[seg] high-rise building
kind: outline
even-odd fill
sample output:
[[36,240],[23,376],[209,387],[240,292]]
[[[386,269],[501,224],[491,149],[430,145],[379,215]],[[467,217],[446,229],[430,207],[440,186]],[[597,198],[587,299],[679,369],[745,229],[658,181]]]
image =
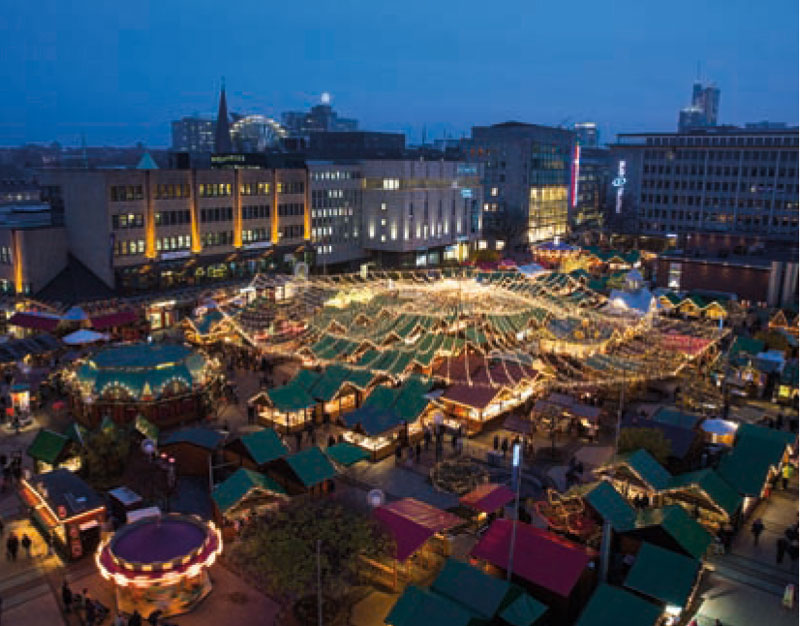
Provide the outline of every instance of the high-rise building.
[[605,209],[607,198],[607,188],[611,181],[610,152],[607,148],[585,147],[579,144],[575,149],[572,178],[573,184],[572,199],[571,224],[574,229],[600,228],[604,225]]
[[614,213],[627,213],[632,219],[633,229],[642,234],[683,238],[702,233],[723,235],[732,241],[797,241],[798,232],[798,128],[741,128],[723,127],[694,129],[684,133],[653,133],[619,134],[617,143],[611,146],[612,185],[608,201]]
[[680,111],[678,126],[679,132],[685,132],[693,128],[713,127],[717,125],[720,95],[720,89],[713,84],[705,84],[696,80],[693,86],[691,104]]
[[507,122],[486,127],[473,127],[468,150],[469,159],[483,162],[483,203],[484,229],[491,233],[493,225],[501,223],[503,213],[522,213],[527,221],[524,243],[543,241],[567,233],[569,225],[572,163],[576,133],[565,129],[515,122]]
[[228,112],[226,98],[224,83],[221,88],[215,131],[214,152],[219,153],[230,153],[232,150],[232,145]]
[[214,152],[215,130],[216,125],[214,120],[197,117],[186,117],[172,122],[171,127],[172,140],[171,149],[175,152],[186,152],[194,154]]
[[350,132],[358,130],[358,123],[355,119],[339,117],[330,104],[330,94],[324,93],[319,104],[315,105],[308,111],[290,111],[282,113],[281,120],[289,135],[295,137],[307,137],[314,132]]
[[597,148],[599,141],[599,133],[595,122],[580,122],[574,124],[574,130],[576,134],[577,142],[582,148]]

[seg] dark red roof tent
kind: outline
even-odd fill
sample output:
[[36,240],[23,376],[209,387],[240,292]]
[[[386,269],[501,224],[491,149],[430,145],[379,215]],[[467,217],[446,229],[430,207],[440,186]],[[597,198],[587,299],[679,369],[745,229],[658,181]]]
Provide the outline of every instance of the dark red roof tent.
[[20,327],[51,332],[57,328],[60,322],[60,318],[43,316],[30,313],[21,312],[17,312],[9,319],[8,324]]
[[127,325],[135,322],[140,318],[135,311],[126,310],[90,317],[91,326],[97,330],[102,330]]
[[466,381],[469,375],[470,380],[477,373],[479,369],[483,368],[484,358],[481,356],[473,354],[466,358],[463,354],[457,358],[452,358],[444,359],[434,371],[435,376],[455,381]]
[[[592,551],[549,532],[518,521],[515,539],[513,569],[515,574],[531,583],[565,598],[569,596],[589,563],[596,554]],[[496,519],[470,555],[503,569],[507,569],[513,521],[504,519]]]
[[485,513],[491,513],[497,511],[516,498],[514,493],[508,486],[492,483],[483,483],[467,494],[460,498],[460,502],[464,505]]
[[441,397],[441,399],[477,409],[485,409],[498,394],[500,390],[492,387],[481,385],[475,385],[457,384],[449,387]]
[[435,534],[455,527],[464,524],[464,519],[412,498],[405,498],[398,501],[378,507],[374,510],[375,517],[389,532],[394,538],[396,542],[396,557],[398,561],[404,561],[413,554],[429,539]]

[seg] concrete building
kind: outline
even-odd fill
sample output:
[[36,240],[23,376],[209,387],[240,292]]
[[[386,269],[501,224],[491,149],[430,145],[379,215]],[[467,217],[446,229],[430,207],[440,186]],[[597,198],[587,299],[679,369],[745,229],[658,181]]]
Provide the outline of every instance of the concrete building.
[[203,153],[210,153],[214,151],[215,132],[216,124],[214,120],[197,117],[186,117],[172,122],[171,127],[172,142],[171,149],[176,152],[186,152],[194,154]]
[[402,159],[406,149],[405,135],[401,133],[391,133],[364,131],[330,133],[326,132],[314,132],[310,133],[307,153],[310,158],[321,159],[393,159]]
[[483,181],[483,211],[487,232],[500,220],[500,216],[505,212],[521,212],[527,216],[526,244],[542,241],[567,233],[569,227],[570,187],[575,134],[569,130],[516,122],[507,122],[486,127],[473,127],[471,141],[467,152],[469,159],[481,162],[484,166]]
[[0,207],[0,293],[34,295],[46,285],[67,265],[67,242],[64,226],[59,224],[57,215],[55,221],[49,203],[29,203],[25,204],[5,204]]
[[599,144],[599,131],[598,131],[596,122],[580,122],[574,124],[573,128],[576,134],[577,143],[583,148],[596,148]]
[[608,190],[611,181],[610,150],[603,148],[584,147],[579,144],[576,148],[572,177],[574,187],[571,194],[572,210],[571,226],[574,230],[603,228],[604,222]]
[[122,293],[250,276],[285,260],[285,254],[294,254],[310,237],[310,214],[307,208],[307,173],[304,166],[294,167],[207,169],[45,170],[39,173],[40,182],[48,189],[49,196],[63,206],[68,246],[71,254],[106,285]]
[[720,89],[713,84],[705,84],[698,80],[693,84],[691,104],[680,111],[678,125],[678,132],[685,132],[693,128],[713,127],[717,125],[717,121],[719,109]]
[[640,234],[677,239],[681,248],[690,247],[690,239],[702,233],[747,238],[749,246],[761,242],[797,242],[798,233],[798,129],[716,127],[694,130],[684,133],[619,134],[617,143],[611,146],[611,185],[608,200],[615,214],[629,214],[633,230]]
[[350,132],[358,130],[358,121],[354,119],[339,117],[338,113],[334,111],[330,103],[330,94],[324,93],[319,104],[312,106],[309,111],[290,111],[282,113],[281,120],[283,126],[292,137],[308,137],[314,132]]

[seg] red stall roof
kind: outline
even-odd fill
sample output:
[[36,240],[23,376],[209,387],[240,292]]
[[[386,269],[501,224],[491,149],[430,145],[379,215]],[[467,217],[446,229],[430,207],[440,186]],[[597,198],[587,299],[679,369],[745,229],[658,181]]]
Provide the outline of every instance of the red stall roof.
[[8,324],[26,328],[51,332],[55,330],[60,323],[60,319],[56,317],[52,317],[22,312],[17,312],[9,319]]
[[496,511],[516,498],[514,492],[506,486],[492,483],[485,483],[477,487],[472,491],[460,498],[460,502],[464,505],[483,512],[488,513]]
[[[554,534],[524,523],[518,522],[515,541],[513,569],[514,573],[527,581],[564,597],[569,596],[594,554],[581,546],[566,540]],[[488,562],[502,569],[507,569],[512,529],[512,520],[496,519],[470,555]]]
[[125,325],[132,323],[138,320],[138,315],[133,311],[126,310],[90,317],[92,327],[98,330],[102,330]]
[[440,399],[478,409],[485,409],[500,392],[500,390],[491,387],[474,385],[476,386],[457,384],[447,388]]
[[415,552],[429,539],[436,533],[455,527],[464,523],[464,519],[412,498],[407,498],[375,508],[374,515],[387,529],[395,539],[397,548],[395,557],[400,561],[404,561]]

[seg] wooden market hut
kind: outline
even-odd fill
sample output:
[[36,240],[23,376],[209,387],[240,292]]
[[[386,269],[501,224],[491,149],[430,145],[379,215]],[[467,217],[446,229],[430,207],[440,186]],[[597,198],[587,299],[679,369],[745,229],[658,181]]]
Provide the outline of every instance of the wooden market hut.
[[[552,533],[522,522],[516,522],[516,537],[514,542],[513,575],[518,583],[537,600],[550,607],[553,623],[571,622],[586,602],[595,584],[596,572],[590,565],[596,556],[595,552]],[[508,567],[514,521],[497,518],[470,553],[471,557],[485,563],[489,571],[506,573]]]
[[574,626],[611,626],[612,624],[623,623],[627,626],[655,626],[661,622],[662,611],[657,605],[627,590],[601,582],[592,595]]
[[457,421],[465,425],[468,434],[472,435],[481,432],[488,421],[512,408],[518,404],[513,398],[513,392],[505,387],[495,387],[484,385],[454,384],[447,388],[437,401],[444,407],[447,414]]
[[48,429],[42,428],[38,432],[26,452],[34,460],[34,473],[43,473],[57,468],[64,467],[74,471],[80,467],[80,446],[76,444],[66,435],[60,434]]
[[651,499],[663,490],[670,486],[672,477],[667,470],[656,461],[649,452],[643,449],[617,455],[608,463],[595,469],[595,474],[602,478],[608,478],[614,486],[627,500],[635,496],[645,495]]
[[743,502],[742,496],[722,478],[712,467],[680,474],[673,476],[668,487],[662,491],[660,501],[666,504],[680,504],[694,514],[698,514],[697,520],[710,530],[715,531],[725,524],[729,524],[735,528],[739,526]]
[[700,583],[703,571],[701,562],[697,559],[685,556],[643,541],[636,556],[636,560],[627,575],[624,582],[625,587],[647,599],[657,602],[661,607],[664,617],[678,618],[691,605]]
[[346,468],[351,466],[361,461],[371,459],[370,453],[355,445],[345,441],[342,441],[326,448],[324,452],[334,464]]
[[175,470],[178,475],[208,476],[214,456],[221,451],[225,436],[222,432],[202,427],[193,427],[175,431],[163,438],[159,445],[159,450],[175,459]]
[[681,505],[669,505],[658,508],[652,508],[637,512],[635,527],[622,533],[620,545],[622,553],[633,554],[638,550],[642,542],[648,542],[669,550],[697,559],[701,559],[705,553],[712,540],[711,536]]
[[515,499],[515,494],[510,488],[505,485],[487,482],[480,485],[468,493],[460,497],[459,502],[463,505],[475,511],[478,517],[478,520],[482,522],[486,520],[490,522],[497,516],[502,516],[502,512],[505,506]]
[[285,488],[288,495],[297,495],[305,493],[317,495],[329,492],[333,487],[332,483],[338,474],[336,469],[329,459],[318,446],[314,446],[276,460],[269,470],[269,475]]
[[263,424],[274,428],[278,431],[286,434],[304,430],[308,424],[312,422],[314,417],[314,412],[317,402],[303,385],[296,378],[287,384],[281,387],[271,389],[266,392],[260,392],[249,401],[259,407],[258,415],[259,421]]
[[227,523],[238,518],[246,517],[252,512],[259,512],[266,508],[274,507],[287,499],[287,491],[272,478],[264,474],[241,467],[231,475],[213,488],[211,495],[214,506],[214,518],[216,523],[225,529]]
[[229,462],[245,468],[259,472],[265,472],[275,460],[284,456],[288,453],[288,448],[274,429],[267,428],[241,435],[224,445],[224,458]]

